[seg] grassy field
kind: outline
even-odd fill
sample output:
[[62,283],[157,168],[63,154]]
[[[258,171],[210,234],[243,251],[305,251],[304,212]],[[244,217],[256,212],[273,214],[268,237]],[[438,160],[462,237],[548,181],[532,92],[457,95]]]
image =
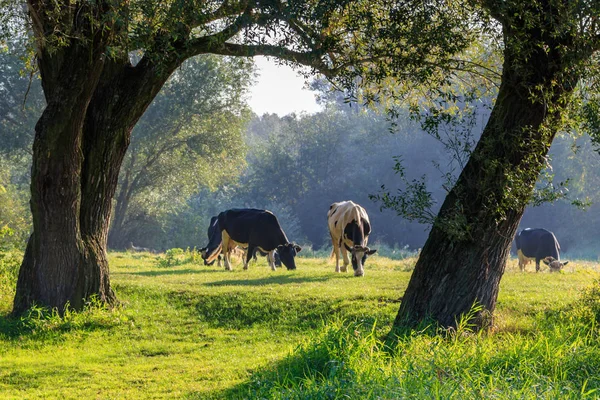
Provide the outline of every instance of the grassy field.
[[396,261],[378,257],[369,258],[364,278],[354,278],[351,273],[335,275],[333,264],[325,259],[299,258],[297,271],[270,271],[264,258],[245,271],[236,263],[232,272],[173,258],[169,264],[163,255],[115,253],[110,256],[112,284],[123,305],[110,311],[92,303],[84,312],[60,316],[35,308],[26,318],[8,319],[13,294],[5,283],[0,298],[0,399],[52,398],[71,399],[212,398],[298,398],[314,399],[331,398],[565,398],[600,397],[600,349],[596,322],[600,317],[600,288],[587,290],[600,275],[594,263],[571,262],[562,274],[516,272],[516,262],[511,262],[503,279],[492,331],[473,335],[466,326],[439,336],[431,328],[401,336],[393,346],[387,348],[380,339],[388,332],[416,259]]

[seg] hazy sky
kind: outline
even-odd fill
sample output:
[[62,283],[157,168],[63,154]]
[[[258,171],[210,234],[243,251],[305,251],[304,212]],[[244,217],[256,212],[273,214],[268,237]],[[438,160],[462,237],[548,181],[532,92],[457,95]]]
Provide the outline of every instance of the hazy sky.
[[299,75],[290,67],[277,65],[273,60],[265,57],[255,57],[255,62],[260,74],[256,84],[251,91],[249,103],[254,112],[259,115],[266,113],[275,113],[281,116],[294,112],[298,113],[303,112],[313,113],[319,111],[320,108],[315,101],[314,92],[308,90],[303,88],[305,82],[303,77]]

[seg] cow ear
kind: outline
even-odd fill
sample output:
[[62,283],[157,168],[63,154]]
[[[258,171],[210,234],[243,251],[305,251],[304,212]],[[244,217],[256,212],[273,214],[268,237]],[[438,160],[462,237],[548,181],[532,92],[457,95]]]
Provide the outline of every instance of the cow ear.
[[367,254],[370,255],[371,255],[377,252],[377,249],[369,249],[371,250],[367,251]]
[[570,261],[566,261],[562,263],[563,266],[567,265],[569,262]]
[[301,246],[300,246],[296,244],[295,246],[294,244],[294,250],[295,248],[296,252],[300,252],[302,250]]

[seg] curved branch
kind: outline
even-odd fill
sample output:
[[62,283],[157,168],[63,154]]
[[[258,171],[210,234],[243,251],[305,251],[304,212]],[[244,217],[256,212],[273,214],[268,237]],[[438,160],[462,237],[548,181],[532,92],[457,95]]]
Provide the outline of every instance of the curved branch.
[[318,71],[329,78],[333,77],[337,70],[329,66],[322,58],[326,53],[318,49],[306,52],[295,51],[280,46],[264,44],[258,45],[247,45],[231,43],[227,42],[223,43],[207,43],[203,41],[190,44],[189,51],[189,56],[208,53],[227,56],[240,56],[244,57],[265,56],[269,56],[274,57],[294,63],[311,67]]

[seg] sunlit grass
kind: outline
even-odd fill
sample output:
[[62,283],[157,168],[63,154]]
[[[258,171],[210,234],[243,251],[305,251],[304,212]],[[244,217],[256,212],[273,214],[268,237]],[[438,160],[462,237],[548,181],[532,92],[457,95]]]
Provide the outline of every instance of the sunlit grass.
[[369,258],[364,278],[354,278],[351,272],[335,275],[333,261],[317,258],[299,258],[297,271],[270,270],[263,257],[246,272],[237,261],[232,272],[183,261],[175,266],[165,266],[164,255],[111,253],[111,280],[122,306],[110,310],[92,302],[83,312],[64,316],[35,309],[26,319],[8,319],[13,292],[0,297],[0,398],[312,398],[446,398],[450,397],[551,398],[581,396],[600,385],[591,375],[598,372],[599,354],[592,345],[598,337],[595,328],[583,329],[581,320],[591,319],[565,311],[599,275],[594,263],[572,262],[563,274],[517,272],[516,261],[511,261],[502,282],[493,329],[485,334],[462,332],[452,335],[415,334],[400,339],[394,350],[385,350],[381,339],[388,333],[416,259],[392,260],[380,257]]

